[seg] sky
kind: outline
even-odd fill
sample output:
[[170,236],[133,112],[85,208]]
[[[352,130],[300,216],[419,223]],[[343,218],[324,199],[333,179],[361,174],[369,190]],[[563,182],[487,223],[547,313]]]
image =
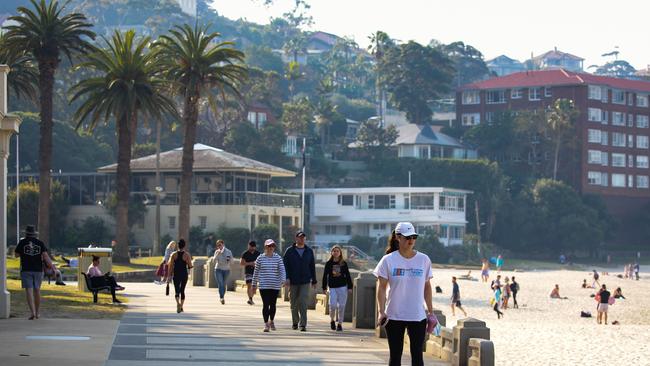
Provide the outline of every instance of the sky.
[[[646,69],[650,63],[650,29],[647,18],[650,11],[650,1],[623,1],[616,7],[616,2],[600,0],[454,0],[307,0],[311,7],[309,14],[314,18],[314,24],[309,30],[319,30],[342,36],[348,36],[364,47],[368,45],[368,36],[379,29],[393,38],[403,41],[414,40],[426,45],[432,39],[447,43],[462,41],[473,46],[483,53],[486,60],[503,54],[522,61],[555,48],[584,58],[585,69],[594,64],[601,65],[615,58],[601,55],[616,50],[620,52],[619,59],[624,59],[637,69]],[[212,6],[222,15],[234,19],[244,18],[252,22],[266,24],[272,16],[277,17],[291,9],[294,0],[275,0],[273,6],[265,7],[262,0],[213,0]]]

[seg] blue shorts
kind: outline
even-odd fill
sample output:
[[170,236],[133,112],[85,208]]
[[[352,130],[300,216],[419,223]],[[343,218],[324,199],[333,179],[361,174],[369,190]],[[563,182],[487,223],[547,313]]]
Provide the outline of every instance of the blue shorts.
[[27,289],[40,289],[43,277],[43,272],[39,272],[21,271],[21,276],[22,288]]

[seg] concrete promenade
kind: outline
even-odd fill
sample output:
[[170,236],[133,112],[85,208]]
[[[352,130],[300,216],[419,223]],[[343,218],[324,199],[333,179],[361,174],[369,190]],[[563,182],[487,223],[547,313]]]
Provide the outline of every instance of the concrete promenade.
[[[184,313],[176,314],[172,287],[168,298],[164,293],[164,286],[146,283],[127,283],[129,308],[119,325],[106,365],[117,366],[252,365],[387,365],[388,351],[386,341],[375,337],[373,330],[359,330],[351,328],[351,323],[344,323],[344,333],[331,331],[329,327],[329,317],[309,310],[307,332],[292,331],[289,304],[278,299],[278,309],[275,322],[278,331],[267,333],[262,333],[261,300],[257,295],[254,306],[246,305],[246,295],[240,292],[227,292],[225,306],[218,302],[217,289],[187,286],[187,298]],[[425,364],[430,365],[445,365],[429,357],[425,355]],[[409,351],[405,348],[404,365],[410,365]]]

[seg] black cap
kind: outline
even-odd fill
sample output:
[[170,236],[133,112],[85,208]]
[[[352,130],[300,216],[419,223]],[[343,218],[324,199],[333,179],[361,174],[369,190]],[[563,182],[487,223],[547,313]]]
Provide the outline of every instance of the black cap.
[[303,231],[300,231],[296,232],[295,236],[298,237],[302,236],[305,237],[306,235]]

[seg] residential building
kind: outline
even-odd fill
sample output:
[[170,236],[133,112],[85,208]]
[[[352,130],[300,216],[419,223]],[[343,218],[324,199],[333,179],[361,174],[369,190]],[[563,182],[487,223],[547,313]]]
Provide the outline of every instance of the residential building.
[[493,114],[500,111],[537,110],[548,108],[559,97],[573,100],[579,112],[576,128],[581,148],[581,160],[576,168],[579,177],[576,188],[583,193],[601,195],[613,215],[622,217],[650,202],[649,170],[650,104],[648,99],[650,94],[650,82],[571,72],[563,69],[522,72],[466,85],[457,90],[457,119],[462,126],[469,126],[488,122]]
[[477,159],[477,151],[466,146],[456,139],[440,132],[441,127],[437,126],[408,124],[397,127],[399,134],[394,144],[397,148],[397,153],[399,158],[411,157],[421,159],[441,158],[464,159]]
[[438,187],[375,187],[373,188],[331,188],[306,190],[307,210],[305,214],[307,221],[306,226],[311,234],[310,239],[318,244],[325,245],[332,243],[348,243],[353,236],[363,236],[377,239],[388,236],[398,221],[410,221],[415,225],[416,231],[421,232],[427,229],[435,229],[443,245],[457,245],[462,243],[466,225],[466,198],[471,191]]
[[247,107],[247,120],[258,130],[262,129],[267,123],[275,123],[276,120],[270,108],[262,103],[256,102],[252,102]]
[[573,72],[582,72],[584,59],[580,57],[564,52],[559,51],[556,48],[541,55],[534,57],[527,61],[528,69],[535,70],[562,69]]
[[511,74],[517,72],[525,71],[526,69],[525,65],[519,61],[504,55],[501,55],[493,59],[486,61],[486,65],[491,73],[497,76],[503,76]]

